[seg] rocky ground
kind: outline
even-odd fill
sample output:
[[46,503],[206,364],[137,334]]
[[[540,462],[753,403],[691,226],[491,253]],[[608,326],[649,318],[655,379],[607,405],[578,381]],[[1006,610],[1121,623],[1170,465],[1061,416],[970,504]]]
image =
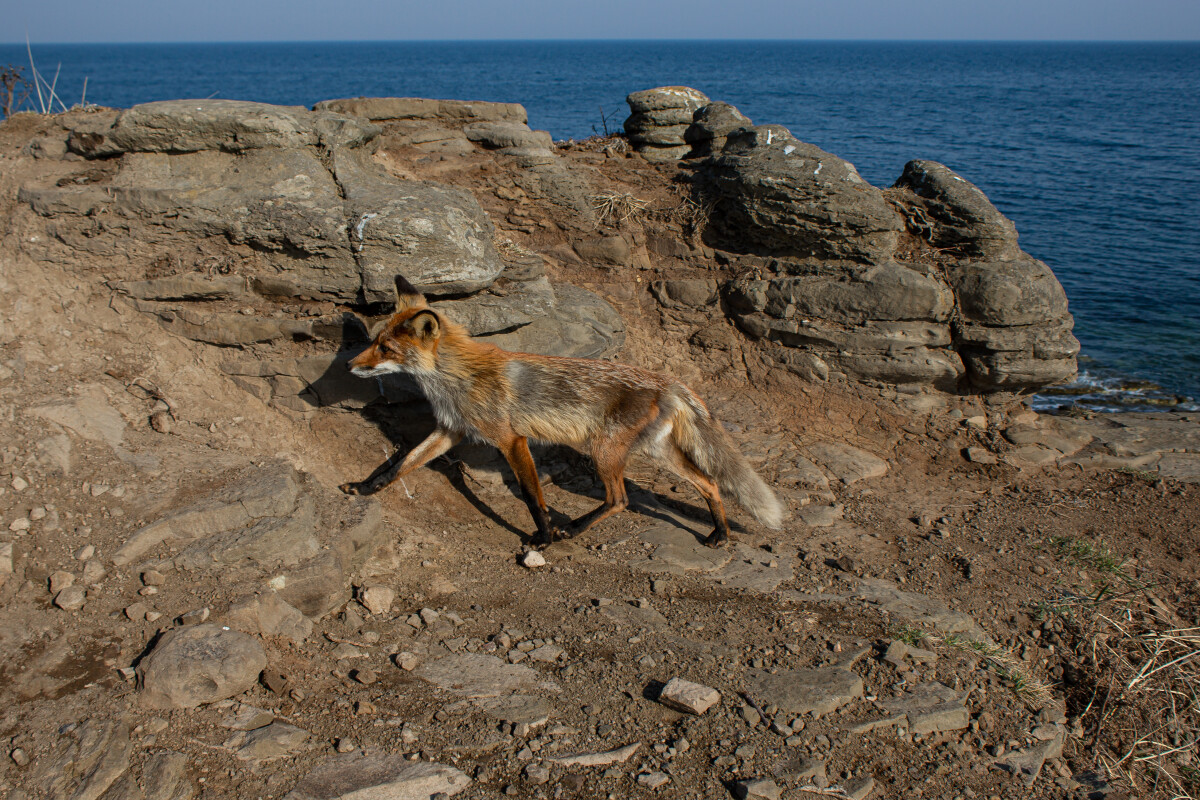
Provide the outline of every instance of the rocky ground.
[[[527,126],[521,106],[414,100],[331,101],[314,111],[212,106],[181,121],[180,109],[19,116],[0,126],[0,204],[7,219],[0,257],[0,414],[4,418],[0,504],[0,793],[12,798],[365,797],[1184,797],[1198,792],[1196,683],[1200,429],[1196,415],[1037,416],[1019,395],[1074,361],[1065,304],[983,195],[915,194],[922,185],[955,186],[929,161],[907,172],[891,195],[856,187],[849,165],[809,153],[841,176],[821,217],[762,177],[775,162],[746,137],[801,144],[720,105],[690,90],[631,95],[630,137],[557,144]],[[736,507],[733,544],[714,551],[698,543],[710,528],[698,496],[649,464],[631,469],[631,508],[578,540],[530,550],[531,522],[507,469],[488,447],[465,445],[374,498],[346,498],[331,487],[363,476],[428,433],[433,417],[410,385],[353,380],[342,368],[387,306],[385,287],[400,269],[475,333],[516,349],[613,358],[675,374],[704,395],[791,512],[782,532],[759,529]],[[565,517],[591,509],[602,492],[585,457],[550,446],[535,452],[550,504]],[[747,219],[749,245],[719,228]]]

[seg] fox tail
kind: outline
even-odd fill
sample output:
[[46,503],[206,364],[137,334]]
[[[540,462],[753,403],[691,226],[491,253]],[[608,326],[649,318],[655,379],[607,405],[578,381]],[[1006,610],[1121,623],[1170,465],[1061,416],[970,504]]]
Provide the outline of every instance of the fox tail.
[[759,521],[772,529],[780,529],[785,511],[774,492],[750,466],[722,425],[712,417],[706,406],[692,391],[679,384],[675,393],[677,403],[670,435],[673,443],[704,473],[714,480],[722,492],[732,497]]

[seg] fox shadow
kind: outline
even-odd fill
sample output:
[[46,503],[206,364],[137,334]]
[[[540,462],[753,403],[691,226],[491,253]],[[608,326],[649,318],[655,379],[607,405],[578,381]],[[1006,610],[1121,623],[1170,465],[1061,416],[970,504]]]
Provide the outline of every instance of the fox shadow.
[[[385,475],[437,427],[433,411],[414,379],[406,375],[390,375],[374,378],[362,378],[351,374],[347,363],[368,345],[367,329],[357,317],[347,313],[343,326],[343,344],[319,376],[309,379],[307,388],[298,396],[308,410],[323,414],[332,411],[357,413],[378,430],[394,452],[369,474],[345,475],[346,483],[365,483]],[[502,516],[480,493],[484,491],[503,489],[520,501],[522,495],[515,476],[497,447],[465,439],[445,454],[422,467],[440,472],[457,492],[490,522],[529,543],[533,542],[534,521],[523,528]],[[597,506],[605,497],[591,457],[564,445],[529,443],[540,481]],[[626,477],[629,505],[625,512],[686,529],[702,542],[711,524],[708,507],[653,492]],[[564,528],[573,518],[551,505],[551,523]],[[603,535],[604,523],[583,535],[585,540]],[[399,481],[378,491],[406,491]],[[731,521],[731,530],[744,531],[743,527]],[[680,516],[696,525],[682,526]]]

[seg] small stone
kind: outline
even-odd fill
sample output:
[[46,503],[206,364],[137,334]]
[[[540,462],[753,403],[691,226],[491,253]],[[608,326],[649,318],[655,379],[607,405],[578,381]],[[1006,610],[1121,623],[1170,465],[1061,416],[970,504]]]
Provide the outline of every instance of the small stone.
[[185,613],[179,617],[180,624],[185,626],[197,625],[206,622],[212,612],[207,606],[202,608],[193,610]]
[[535,785],[542,785],[546,783],[550,780],[550,772],[549,768],[543,765],[530,763],[524,770],[524,775],[527,781]]
[[670,782],[669,776],[662,772],[655,771],[640,774],[637,779],[637,782],[651,789],[656,789]]
[[402,652],[394,655],[394,660],[397,666],[405,671],[410,672],[418,666],[419,662],[417,658],[413,653],[407,652]]
[[98,559],[90,559],[85,562],[82,573],[82,582],[87,585],[99,583],[106,576],[106,570]]
[[47,509],[39,506],[32,509],[29,514],[29,518],[34,521],[38,521],[44,519],[47,515]]
[[138,594],[142,596],[152,596],[157,594],[159,590],[157,586],[145,586],[139,590]]
[[389,587],[375,586],[364,590],[362,597],[362,603],[372,615],[384,615],[390,611],[396,595],[395,591]]
[[780,800],[783,791],[774,781],[758,779],[760,780],[737,781],[734,785],[733,790],[734,796],[741,800]]
[[277,695],[284,695],[290,688],[290,682],[289,677],[276,670],[270,669],[262,670],[261,677],[262,683],[273,693]]
[[544,556],[539,551],[533,550],[524,554],[521,560],[522,565],[528,568],[533,569],[540,567],[545,566],[547,562]]
[[363,685],[370,685],[376,682],[377,678],[377,674],[372,670],[368,668],[359,668],[351,671],[350,676],[357,682]]
[[172,421],[170,413],[166,411],[157,411],[150,416],[150,425],[156,431],[163,434],[169,434],[172,429]]
[[110,491],[110,487],[103,484],[92,484],[90,487],[90,493],[92,497],[98,497]]
[[164,615],[160,612],[152,610],[146,612],[145,617],[146,622],[153,622],[161,618]]
[[340,660],[362,658],[366,657],[367,653],[362,649],[347,642],[341,642],[333,650],[331,654],[335,660]]
[[862,776],[845,781],[843,785],[845,796],[851,800],[864,800],[871,792],[875,786],[875,781],[873,777],[869,776]]
[[82,562],[88,561],[90,559],[95,555],[96,549],[94,546],[89,544],[82,547],[74,554],[75,560]]
[[701,715],[721,699],[720,692],[712,688],[675,677],[668,682],[659,695],[658,702],[680,711],[697,715]]
[[357,747],[356,743],[350,739],[345,737],[336,739],[335,748],[338,753],[344,754],[353,752]]
[[15,520],[9,525],[9,530],[13,532],[22,532],[30,530],[31,526],[30,519],[22,517]]
[[65,589],[54,598],[54,604],[60,608],[67,611],[75,611],[80,609],[86,604],[86,593],[81,587],[75,586],[70,586]]
[[965,422],[967,426],[977,429],[984,430],[988,427],[987,419],[986,416],[980,415],[979,415],[966,418]]
[[551,644],[547,644],[530,651],[528,655],[531,660],[546,663],[553,663],[557,662],[564,652],[563,648]]
[[0,575],[12,574],[14,570],[14,556],[12,543],[0,543]]
[[143,724],[143,730],[146,735],[156,735],[165,731],[169,726],[168,721],[160,717],[154,717]]
[[29,486],[29,482],[18,476],[12,479],[11,485],[14,490],[18,492],[24,491]]
[[156,587],[165,585],[166,581],[166,577],[163,573],[152,569],[142,572],[141,579],[144,586],[154,586]]
[[435,610],[428,608],[422,608],[419,613],[419,617],[426,627],[432,627],[440,618],[440,614]]
[[985,448],[977,446],[967,447],[967,459],[974,463],[985,464],[994,464],[998,463],[997,457]]
[[145,619],[149,610],[146,604],[138,602],[130,605],[124,609],[124,613],[127,618],[132,621],[141,621]]
[[49,578],[49,591],[53,594],[57,594],[63,590],[74,585],[75,581],[75,577],[72,573],[64,571],[55,571]]
[[18,747],[13,749],[10,753],[10,756],[14,763],[19,767],[26,767],[30,762],[29,756],[23,749]]

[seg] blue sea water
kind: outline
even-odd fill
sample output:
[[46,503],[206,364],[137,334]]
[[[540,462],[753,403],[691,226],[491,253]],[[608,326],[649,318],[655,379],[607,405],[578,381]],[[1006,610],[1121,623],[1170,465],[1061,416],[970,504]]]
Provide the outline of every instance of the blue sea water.
[[[980,186],[1019,229],[1023,248],[1051,265],[1066,289],[1084,350],[1075,400],[1097,406],[1193,407],[1200,396],[1200,43],[628,42],[418,42],[110,45],[38,45],[33,50],[41,71],[50,76],[59,68],[58,92],[69,105],[80,100],[86,76],[88,102],[121,107],[159,99],[217,97],[303,105],[340,96],[412,96],[522,102],[533,126],[564,140],[619,128],[628,111],[622,99],[628,92],[665,84],[686,84],[735,105],[756,122],[786,124],[795,135],[853,162],[865,179],[879,186],[891,185],[909,159],[940,160]],[[0,46],[0,65],[28,63],[24,47]],[[1043,395],[1043,406],[1064,402],[1064,397]]]

